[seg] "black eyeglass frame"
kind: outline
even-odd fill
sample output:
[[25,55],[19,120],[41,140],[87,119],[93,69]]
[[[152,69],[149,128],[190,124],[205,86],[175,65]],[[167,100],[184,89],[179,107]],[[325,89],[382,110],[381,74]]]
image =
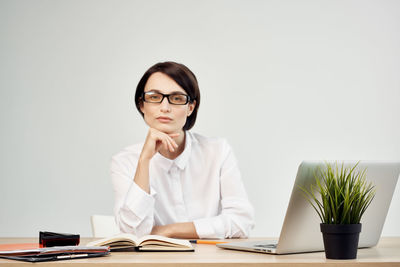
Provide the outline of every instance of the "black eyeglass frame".
[[[190,102],[192,102],[190,96],[186,94],[181,93],[165,94],[158,92],[148,91],[150,92],[143,92],[142,95],[142,99],[144,102],[151,103],[162,103],[166,96],[169,103],[169,104],[176,105],[185,105],[189,103]],[[172,103],[169,97],[171,96],[175,96],[178,95],[186,96],[186,102],[181,104]],[[149,95],[152,94],[157,94],[162,95],[162,99],[159,101],[154,102],[150,101],[146,101],[145,99],[145,95]]]

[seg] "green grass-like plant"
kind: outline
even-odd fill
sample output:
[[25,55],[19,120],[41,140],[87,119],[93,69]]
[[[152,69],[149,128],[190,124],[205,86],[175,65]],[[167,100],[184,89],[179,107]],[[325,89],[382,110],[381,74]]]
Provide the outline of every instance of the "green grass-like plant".
[[318,214],[323,224],[356,224],[360,223],[361,218],[375,196],[375,186],[371,183],[367,183],[366,178],[366,169],[358,171],[356,168],[359,163],[352,167],[346,168],[342,164],[340,170],[337,163],[334,165],[327,163],[324,169],[320,168],[314,173],[316,184],[312,184],[309,189],[299,186],[307,200],[311,204]]

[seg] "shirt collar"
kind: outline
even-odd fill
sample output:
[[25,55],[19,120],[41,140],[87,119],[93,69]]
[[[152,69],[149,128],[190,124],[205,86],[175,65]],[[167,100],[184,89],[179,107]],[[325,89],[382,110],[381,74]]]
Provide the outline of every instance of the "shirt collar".
[[191,133],[187,131],[185,131],[185,145],[184,150],[176,159],[172,160],[165,157],[159,153],[158,153],[153,157],[156,161],[158,166],[159,166],[166,171],[169,171],[174,165],[178,167],[178,168],[182,170],[185,169],[190,157],[192,146],[192,140]]

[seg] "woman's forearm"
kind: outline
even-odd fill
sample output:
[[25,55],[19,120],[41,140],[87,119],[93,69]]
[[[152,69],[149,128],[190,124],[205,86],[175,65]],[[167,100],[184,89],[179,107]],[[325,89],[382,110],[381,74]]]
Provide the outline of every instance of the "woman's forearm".
[[134,178],[134,182],[142,189],[149,194],[150,194],[149,175],[149,168],[150,160],[146,159],[139,159]]

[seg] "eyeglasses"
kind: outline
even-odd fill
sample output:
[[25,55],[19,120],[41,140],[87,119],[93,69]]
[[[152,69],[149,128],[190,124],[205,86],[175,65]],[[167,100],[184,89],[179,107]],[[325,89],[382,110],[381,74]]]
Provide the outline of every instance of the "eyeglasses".
[[169,103],[175,105],[185,105],[190,101],[190,97],[188,95],[184,94],[177,93],[169,94],[164,94],[156,92],[151,91],[149,92],[143,92],[143,94],[142,98],[144,102],[153,103],[160,103],[165,99],[163,98],[167,97]]

